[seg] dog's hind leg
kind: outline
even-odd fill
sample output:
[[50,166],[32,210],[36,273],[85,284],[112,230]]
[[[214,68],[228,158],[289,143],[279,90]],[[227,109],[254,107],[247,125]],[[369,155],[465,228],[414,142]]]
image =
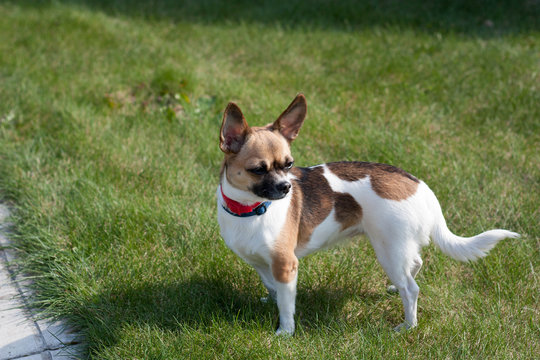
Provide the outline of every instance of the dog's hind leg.
[[423,265],[423,262],[419,254],[418,254],[413,261],[413,263],[411,269],[411,274],[414,279]]
[[398,285],[397,287],[401,296],[405,314],[405,322],[401,324],[394,328],[395,331],[400,331],[409,329],[417,325],[417,303],[419,292],[419,288],[415,281],[413,277],[409,275],[406,278],[406,283]]
[[[415,278],[422,266],[423,262],[419,254],[414,260],[410,270],[411,272],[412,277]],[[387,291],[388,292],[393,294],[399,292],[398,288],[395,285],[391,284],[393,285],[388,286]]]
[[414,277],[420,269],[422,262],[417,251],[412,257],[413,249],[405,247],[406,242],[400,244],[403,246],[388,246],[382,245],[392,243],[385,241],[379,242],[372,241],[379,262],[392,282],[398,290],[402,300],[405,316],[405,322],[396,327],[394,330],[399,331],[411,328],[417,326],[417,303],[419,292],[419,288],[414,279]]

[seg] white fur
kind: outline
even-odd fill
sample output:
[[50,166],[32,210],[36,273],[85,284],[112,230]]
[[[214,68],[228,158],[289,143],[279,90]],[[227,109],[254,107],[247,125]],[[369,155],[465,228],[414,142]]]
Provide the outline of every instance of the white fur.
[[276,332],[276,335],[293,335],[295,326],[294,320],[297,279],[297,273],[293,280],[288,283],[275,282],[277,297],[277,303],[279,311],[280,326]]
[[[313,230],[310,240],[305,247],[296,249],[295,253],[298,259],[315,251],[335,245],[343,239],[362,232],[367,235],[376,253],[377,259],[401,295],[406,321],[395,329],[406,329],[417,325],[417,301],[419,289],[414,279],[421,267],[420,249],[429,243],[430,236],[444,253],[458,260],[464,261],[473,260],[483,256],[499,241],[507,237],[516,238],[518,234],[504,230],[491,230],[470,238],[465,238],[454,235],[448,230],[438,201],[433,193],[425,183],[420,181],[416,193],[405,200],[398,201],[385,199],[378,196],[372,188],[369,176],[352,182],[342,180],[328,170],[327,165],[319,165],[324,167],[324,175],[333,191],[351,194],[362,208],[362,221],[356,226],[341,232],[341,224],[335,220],[335,210],[331,211],[327,218]],[[280,327],[277,334],[292,334],[294,330],[294,313],[297,278],[286,284],[275,281],[272,274],[270,252],[285,223],[292,192],[282,200],[273,201],[265,215],[241,218],[230,215],[222,209],[223,200],[218,187],[218,219],[225,242],[231,249],[257,270],[270,294],[277,302],[280,313]],[[253,194],[234,189],[226,180],[225,175],[222,180],[223,190],[228,197],[253,202]]]
[[[217,190],[218,208],[218,222],[220,226],[221,235],[228,247],[232,249],[235,253],[252,266],[258,266],[271,264],[270,252],[286,220],[287,210],[289,206],[292,194],[288,194],[285,198],[278,201],[273,201],[263,216],[241,217],[237,217],[230,214],[222,208],[225,204],[219,186]],[[236,189],[229,184],[225,175],[222,180],[223,191],[226,196],[237,201],[242,202],[247,205],[265,199],[259,199],[253,195],[249,196],[249,193]],[[238,199],[244,199],[244,201],[236,200]]]

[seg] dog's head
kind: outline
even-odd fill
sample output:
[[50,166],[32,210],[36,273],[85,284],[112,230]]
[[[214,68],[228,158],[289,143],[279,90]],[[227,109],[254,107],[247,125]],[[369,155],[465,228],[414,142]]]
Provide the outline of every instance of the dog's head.
[[307,106],[305,96],[300,93],[275,122],[263,127],[249,127],[239,107],[234,103],[229,103],[224,113],[220,134],[220,148],[225,154],[225,158],[222,171],[225,175],[228,183],[238,190],[251,193],[257,198],[273,200],[284,198],[290,190],[291,186],[288,174],[293,165],[294,160],[290,151],[290,143],[296,138],[306,116]]

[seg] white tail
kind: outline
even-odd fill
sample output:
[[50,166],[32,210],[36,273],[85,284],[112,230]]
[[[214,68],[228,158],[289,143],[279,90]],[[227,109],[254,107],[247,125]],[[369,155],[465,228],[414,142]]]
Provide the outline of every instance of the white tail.
[[519,238],[521,234],[501,229],[489,230],[472,237],[461,237],[452,233],[448,228],[439,203],[433,192],[429,189],[428,196],[428,206],[434,217],[434,224],[431,231],[431,237],[436,245],[446,254],[455,259],[461,261],[473,261],[485,256],[498,242],[506,238]]
[[499,229],[486,231],[478,235],[471,237],[461,237],[454,234],[449,230],[444,219],[441,214],[439,221],[434,227],[432,231],[431,236],[436,245],[446,254],[455,259],[461,261],[472,261],[485,256],[499,241],[508,238],[518,238],[521,236],[517,233]]

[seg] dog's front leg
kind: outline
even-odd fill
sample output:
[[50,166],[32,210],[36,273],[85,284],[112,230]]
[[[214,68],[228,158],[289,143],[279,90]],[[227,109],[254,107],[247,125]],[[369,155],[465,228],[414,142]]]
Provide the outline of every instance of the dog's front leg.
[[277,298],[276,287],[275,283],[270,266],[268,265],[254,265],[254,266],[268,292],[268,296],[261,298],[262,303],[267,303],[272,301],[277,303]]
[[276,256],[273,260],[272,270],[275,280],[275,288],[277,295],[277,303],[279,311],[279,327],[276,332],[276,335],[293,335],[295,327],[294,321],[295,305],[296,292],[298,272],[298,260],[294,254]]
[[297,275],[288,283],[284,283],[278,282],[276,287],[277,289],[277,303],[279,311],[279,320],[280,322],[279,327],[276,332],[276,335],[293,335],[295,327],[294,319],[296,290],[297,282]]

